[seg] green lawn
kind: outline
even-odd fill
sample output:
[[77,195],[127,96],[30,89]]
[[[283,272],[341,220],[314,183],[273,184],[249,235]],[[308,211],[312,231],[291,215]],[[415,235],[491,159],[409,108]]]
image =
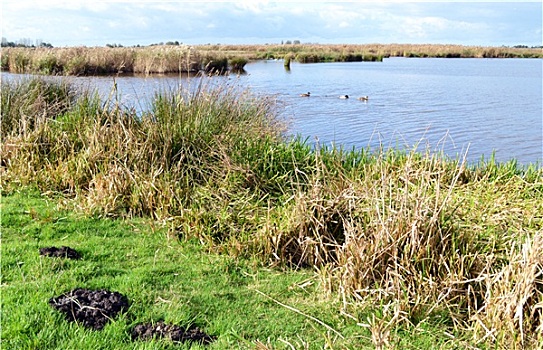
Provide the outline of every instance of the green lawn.
[[[356,348],[370,343],[369,339],[352,337],[358,333],[367,335],[365,329],[339,314],[337,305],[320,294],[313,271],[282,271],[259,267],[253,262],[208,252],[196,241],[181,242],[175,237],[169,237],[166,231],[142,220],[118,220],[84,217],[58,209],[57,204],[35,193],[23,192],[2,197],[2,344],[4,349],[142,349],[191,348],[188,344],[182,345],[163,340],[153,343],[131,340],[130,331],[137,324],[162,320],[182,326],[196,325],[218,339],[206,349],[254,348],[258,341],[270,348],[291,348],[288,342],[297,348],[322,348],[327,340],[341,344],[341,348]],[[130,302],[129,311],[109,323],[102,331],[94,331],[65,321],[62,315],[48,304],[48,299],[78,287],[117,291],[127,296]],[[39,256],[39,248],[49,246],[70,246],[82,254],[82,260],[72,260]],[[338,335],[308,316],[317,318],[350,340],[342,342]],[[278,304],[277,302],[293,307],[297,312]],[[194,343],[192,348],[205,348]]]

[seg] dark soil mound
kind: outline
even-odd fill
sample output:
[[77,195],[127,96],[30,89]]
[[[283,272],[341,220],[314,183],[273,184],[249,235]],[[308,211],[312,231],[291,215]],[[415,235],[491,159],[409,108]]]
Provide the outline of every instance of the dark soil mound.
[[109,320],[115,317],[118,313],[128,309],[128,301],[126,297],[117,292],[112,292],[105,290],[98,290],[94,291],[86,289],[79,288],[72,291],[50,299],[48,303],[63,313],[68,321],[76,321],[82,323],[85,327],[92,328],[96,330],[101,330]]
[[75,250],[71,248],[66,246],[63,246],[59,248],[55,247],[50,247],[40,248],[40,255],[42,255],[52,257],[59,257],[73,259],[80,259],[81,257],[79,253]]
[[195,326],[188,329],[184,329],[178,326],[165,324],[165,323],[161,321],[155,324],[142,324],[138,325],[133,329],[132,334],[133,339],[149,340],[155,338],[167,338],[177,342],[197,342],[203,344],[210,344],[216,338],[205,333]]

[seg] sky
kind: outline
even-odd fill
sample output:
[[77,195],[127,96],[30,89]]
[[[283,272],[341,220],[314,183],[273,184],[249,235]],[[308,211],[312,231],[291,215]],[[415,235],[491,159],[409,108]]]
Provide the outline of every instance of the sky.
[[538,0],[524,2],[484,1],[348,1],[344,2],[328,1],[235,1],[119,0],[115,1],[97,0],[1,0],[1,35],[9,41],[17,42],[21,39],[40,40],[56,47],[69,46],[103,46],[107,44],[120,44],[124,46],[141,45],[171,41],[192,45],[201,44],[275,44],[290,40],[298,40],[302,43],[322,43],[369,44],[373,43],[452,44],[487,46],[542,45],[542,2]]

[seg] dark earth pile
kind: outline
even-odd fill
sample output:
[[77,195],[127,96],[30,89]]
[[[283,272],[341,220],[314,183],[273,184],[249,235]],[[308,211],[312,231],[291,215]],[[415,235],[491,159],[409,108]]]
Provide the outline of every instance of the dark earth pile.
[[[86,327],[96,330],[102,330],[109,320],[113,319],[119,313],[126,311],[129,307],[128,300],[125,296],[117,292],[112,292],[104,289],[96,290],[79,288],[50,299],[49,304],[64,314],[67,321],[79,323]],[[175,342],[194,342],[206,345],[214,341],[217,337],[208,335],[197,327],[182,328],[178,326],[166,324],[162,320],[156,323],[140,324],[132,329],[132,340],[147,340],[165,338]],[[69,247],[63,246],[59,248],[53,247],[40,248],[40,255],[51,257],[57,257],[75,259],[80,259],[81,255],[75,250]]]
[[208,344],[215,340],[215,337],[208,335],[195,326],[188,329],[184,329],[178,326],[165,324],[164,322],[160,321],[155,324],[142,324],[138,325],[133,329],[132,334],[133,339],[147,340],[155,338],[167,338],[177,342],[197,342],[201,344]]
[[126,297],[117,292],[112,292],[105,290],[91,290],[79,288],[72,291],[50,299],[48,303],[63,313],[68,321],[76,321],[81,323],[86,327],[101,330],[109,320],[115,317],[118,313],[128,309],[128,301]]
[[59,257],[73,259],[80,259],[81,257],[79,253],[75,250],[71,248],[66,246],[63,246],[59,248],[55,247],[50,247],[40,248],[40,255],[51,257]]

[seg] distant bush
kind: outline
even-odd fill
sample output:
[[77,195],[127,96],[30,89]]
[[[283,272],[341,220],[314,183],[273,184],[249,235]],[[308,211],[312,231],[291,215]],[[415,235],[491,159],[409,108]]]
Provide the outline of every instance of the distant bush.
[[77,56],[70,58],[66,63],[64,67],[64,70],[65,74],[70,75],[84,75],[88,73],[89,73],[89,67],[88,62],[84,57],[78,56]]
[[62,72],[62,66],[58,62],[57,57],[51,54],[42,57],[34,62],[35,66],[33,70],[38,72],[40,74],[50,75],[54,75],[58,74]]

